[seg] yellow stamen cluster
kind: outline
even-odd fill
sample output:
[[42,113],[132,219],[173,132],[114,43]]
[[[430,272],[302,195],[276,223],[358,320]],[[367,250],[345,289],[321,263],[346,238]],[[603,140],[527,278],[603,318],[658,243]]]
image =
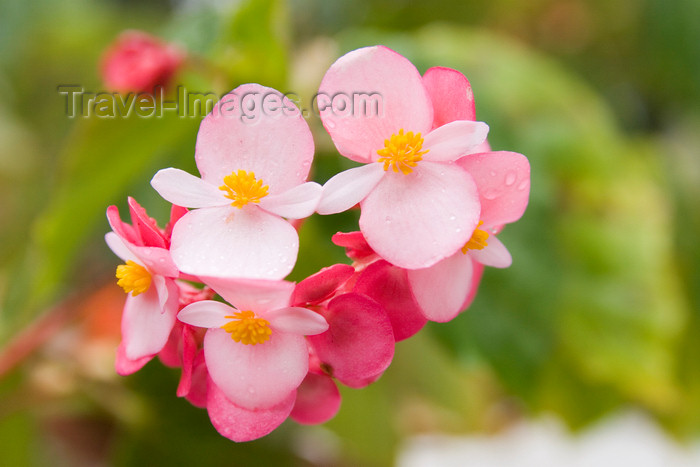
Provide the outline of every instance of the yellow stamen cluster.
[[468,242],[462,247],[461,251],[466,254],[468,250],[480,250],[488,246],[487,240],[489,236],[489,233],[478,228],[484,223],[480,220],[477,226]]
[[238,170],[238,172],[233,172],[229,175],[224,177],[224,184],[218,188],[226,193],[224,196],[234,201],[230,204],[235,207],[240,208],[249,203],[259,203],[260,199],[268,195],[268,185],[263,185],[263,181],[256,179],[254,172],[249,172],[242,170]]
[[235,312],[232,316],[226,316],[224,317],[232,320],[220,327],[231,334],[231,338],[235,341],[247,345],[254,345],[263,343],[269,339],[272,331],[267,320],[260,318],[256,318],[254,312],[250,311]]
[[128,259],[125,264],[118,266],[116,270],[116,276],[118,280],[117,284],[127,293],[132,293],[132,296],[136,296],[148,290],[151,284],[151,275],[146,269],[146,268]]
[[424,139],[421,137],[421,133],[414,134],[411,130],[406,134],[402,128],[398,134],[393,134],[389,139],[384,141],[385,147],[376,152],[380,157],[377,162],[384,162],[384,170],[388,171],[390,166],[393,171],[398,173],[400,171],[405,175],[412,172],[412,168],[416,166],[417,162],[422,160],[422,155],[426,154],[429,150],[421,150]]

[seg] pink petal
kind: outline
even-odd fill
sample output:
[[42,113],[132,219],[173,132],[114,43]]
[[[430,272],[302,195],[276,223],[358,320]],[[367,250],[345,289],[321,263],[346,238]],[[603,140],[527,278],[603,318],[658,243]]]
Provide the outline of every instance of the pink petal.
[[277,331],[301,335],[313,335],[325,332],[328,328],[328,324],[324,318],[319,314],[306,308],[298,307],[287,307],[266,312],[262,316],[269,322],[273,332]]
[[132,360],[127,357],[126,355],[124,343],[122,341],[117,348],[116,352],[115,369],[118,374],[122,376],[126,376],[134,373],[139,370],[154,357],[152,356],[148,356]]
[[128,294],[126,301],[121,325],[123,342],[125,347],[125,356],[132,361],[143,357],[156,355],[165,345],[175,322],[178,304],[177,295],[170,296],[165,309],[161,309],[158,294],[155,287],[150,287],[147,291],[134,297]]
[[204,276],[263,279],[281,279],[291,272],[296,260],[299,242],[296,230],[286,221],[277,216],[268,213],[254,206],[246,206],[240,209],[228,206],[219,208],[205,208],[191,211],[180,219],[174,228],[171,245],[171,252],[174,262],[182,272],[193,275]]
[[248,310],[259,313],[280,308],[288,307],[295,287],[294,283],[286,281],[231,279],[213,278],[203,277],[204,281],[226,300],[240,310]]
[[179,273],[172,259],[168,250],[156,247],[143,247],[124,242],[115,232],[110,232],[105,235],[105,240],[109,248],[119,257],[125,262],[131,260],[145,267],[153,274],[169,277],[177,277]]
[[329,303],[326,316],[330,328],[325,333],[308,337],[322,363],[322,368],[341,382],[351,387],[361,387],[366,385],[367,380],[382,373],[390,364],[394,354],[394,337],[390,322],[383,308],[375,301],[365,296],[354,293],[346,293],[335,298]]
[[429,161],[440,162],[454,161],[463,155],[468,154],[486,140],[489,128],[485,123],[480,122],[461,120],[463,121],[454,121],[433,130],[424,137],[423,148],[430,150],[423,156],[423,160]]
[[234,341],[224,329],[211,329],[205,334],[204,345],[205,357],[209,373],[212,379],[230,401],[243,408],[251,409],[268,408],[283,402],[289,394],[297,388],[308,371],[308,352],[306,342],[303,336],[273,331],[268,341],[255,345],[247,345]]
[[297,284],[295,288],[291,304],[300,306],[319,303],[327,299],[354,274],[354,267],[344,264],[336,264],[320,270],[320,271],[306,278]]
[[377,185],[386,173],[383,169],[382,165],[377,163],[371,163],[361,166],[346,170],[334,176],[324,184],[322,196],[317,209],[318,213],[324,215],[342,212],[352,207],[364,199]]
[[371,264],[359,275],[353,291],[369,296],[382,306],[390,319],[396,342],[401,341],[417,333],[426,324],[427,320],[414,298],[407,277],[406,270],[392,265],[385,261],[381,260]]
[[341,401],[341,396],[337,387],[332,378],[324,374],[319,374],[309,372],[297,390],[295,404],[289,416],[298,423],[306,425],[321,424],[333,418],[337,413],[340,407]]
[[181,376],[176,392],[177,397],[184,397],[191,392],[194,379],[194,375],[197,356],[201,354],[203,360],[203,352],[198,350],[198,345],[194,328],[184,325],[180,329],[181,355],[181,365],[182,369]]
[[237,310],[223,303],[211,300],[205,300],[189,304],[177,314],[177,318],[182,322],[193,326],[205,328],[220,328],[231,320],[226,318],[236,312]]
[[[238,170],[251,171],[269,187],[270,194],[282,193],[306,181],[314,154],[314,145],[312,135],[307,123],[292,102],[285,98],[276,90],[255,84],[244,84],[223,97],[210,114],[202,121],[197,138],[195,154],[197,166],[204,180],[216,186],[220,185],[224,177]],[[278,110],[273,110],[265,103],[278,100]],[[251,105],[255,107],[249,111]]]
[[356,261],[366,259],[376,255],[375,253],[367,243],[362,232],[356,231],[358,232],[350,232],[346,233],[342,232],[338,232],[332,236],[332,241],[335,245],[343,247],[346,249],[346,255],[351,259]]
[[[431,102],[417,69],[403,56],[383,46],[373,46],[352,51],[337,60],[326,73],[320,85],[318,102],[323,124],[341,154],[353,160],[366,163],[378,159],[376,151],[384,147],[384,141],[401,129],[425,134],[432,126],[433,114]],[[374,113],[354,103],[371,95],[378,96],[380,104],[379,113]],[[353,102],[345,112],[341,101]]]
[[445,259],[426,269],[412,270],[407,271],[409,283],[415,298],[427,319],[438,322],[446,322],[451,320],[462,310],[462,306],[466,300],[471,288],[473,268],[471,258],[459,251],[457,253]]
[[189,386],[189,390],[184,397],[194,406],[200,408],[206,408],[207,406],[209,376],[204,358],[204,352],[200,351],[196,356],[193,365],[190,385]]
[[221,435],[235,442],[242,442],[254,440],[267,435],[284,422],[293,408],[297,392],[293,391],[273,407],[255,410],[246,409],[235,404],[226,398],[225,393],[219,389],[211,379],[208,384],[207,409],[212,424]]
[[423,77],[423,83],[431,98],[434,110],[434,117],[433,128],[439,127],[447,123],[458,120],[475,120],[475,112],[473,92],[470,84],[466,77],[457,70],[441,67],[434,67],[427,70]]
[[123,222],[120,217],[118,208],[113,205],[108,207],[106,213],[108,222],[114,233],[116,233],[124,242],[139,245],[143,245],[139,234],[134,227]]
[[209,183],[197,177],[179,169],[171,168],[159,170],[151,180],[152,187],[165,199],[174,204],[191,208],[222,206],[228,205],[231,201],[224,196],[224,194],[218,187],[223,184],[223,176],[218,185]]
[[488,246],[481,250],[469,250],[468,252],[474,260],[484,265],[499,268],[508,268],[512,263],[512,258],[509,252],[503,243],[495,236],[491,235],[487,240]]
[[318,184],[314,182],[307,182],[278,194],[264,197],[260,202],[260,207],[271,213],[290,219],[302,219],[307,217],[314,213],[318,205],[322,191],[322,187]]
[[471,154],[459,159],[458,164],[471,174],[478,188],[481,206],[481,219],[486,227],[491,227],[516,221],[521,217],[528,203],[530,184],[530,166],[526,157],[518,153],[503,151]]
[[154,219],[148,216],[146,210],[137,203],[133,198],[129,197],[128,200],[132,223],[141,240],[141,244],[145,246],[150,246],[154,247],[167,248],[167,243],[162,232]]
[[458,166],[421,161],[411,174],[392,173],[383,179],[380,183],[361,204],[362,211],[359,224],[368,243],[378,255],[395,265],[409,269],[425,268],[454,253],[467,242],[478,222],[480,209],[476,187],[470,176]]

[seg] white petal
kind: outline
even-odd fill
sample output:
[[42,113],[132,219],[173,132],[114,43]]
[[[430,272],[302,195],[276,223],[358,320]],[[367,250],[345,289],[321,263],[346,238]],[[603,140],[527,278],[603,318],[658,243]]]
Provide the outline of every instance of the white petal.
[[143,264],[129,248],[126,244],[118,235],[113,232],[110,232],[105,235],[105,241],[114,254],[124,261],[133,261],[143,266]]
[[259,206],[269,212],[290,219],[302,219],[308,217],[315,211],[320,199],[322,191],[322,187],[318,184],[314,182],[306,182],[279,194],[267,196],[261,199]]
[[508,268],[512,263],[512,258],[509,252],[503,243],[495,236],[491,235],[487,240],[488,245],[481,250],[469,250],[468,253],[478,262],[488,266],[499,268]]
[[268,320],[272,328],[279,331],[302,335],[313,335],[325,332],[328,328],[328,324],[325,319],[320,314],[302,307],[287,307],[268,312],[263,315],[266,320]]
[[461,120],[451,122],[439,127],[427,134],[424,138],[423,149],[430,150],[423,157],[424,160],[436,161],[453,161],[466,154],[469,154],[472,150],[485,141],[488,134],[489,128],[485,123],[472,121]]
[[341,212],[349,209],[364,199],[380,181],[385,173],[382,164],[376,163],[370,163],[365,165],[347,170],[334,176],[325,183],[323,187],[323,193],[317,210],[319,214],[332,214]]
[[156,173],[151,182],[152,187],[165,199],[174,204],[185,207],[194,208],[218,206],[229,204],[230,202],[218,187],[206,182],[199,178],[184,171],[173,168],[163,169]]
[[184,323],[199,327],[208,328],[219,328],[226,324],[230,319],[225,318],[238,310],[223,303],[211,300],[203,300],[189,305],[184,308],[178,313],[177,318]]

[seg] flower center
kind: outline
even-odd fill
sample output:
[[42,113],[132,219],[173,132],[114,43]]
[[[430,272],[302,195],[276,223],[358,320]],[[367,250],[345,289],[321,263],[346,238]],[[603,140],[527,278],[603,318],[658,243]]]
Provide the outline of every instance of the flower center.
[[235,312],[232,316],[226,316],[224,317],[232,320],[220,327],[231,334],[231,338],[235,341],[247,345],[254,345],[263,343],[269,339],[272,331],[267,320],[260,318],[256,318],[254,312],[250,311]]
[[487,246],[488,246],[487,240],[490,234],[485,231],[478,228],[483,224],[483,221],[479,221],[478,225],[469,241],[462,247],[461,251],[466,254],[468,250],[481,250]]
[[238,170],[238,172],[233,172],[229,175],[224,177],[224,184],[218,188],[226,192],[224,196],[234,201],[230,204],[235,207],[240,208],[249,203],[259,203],[260,199],[268,195],[268,185],[263,185],[263,181],[256,179],[254,172],[249,172],[242,170]]
[[151,284],[151,276],[146,268],[130,260],[125,263],[127,264],[119,265],[116,270],[117,284],[127,293],[132,293],[132,296],[136,296],[148,290]]
[[424,139],[422,138],[420,133],[415,134],[411,131],[405,134],[403,129],[400,129],[398,134],[393,134],[389,139],[384,141],[385,147],[377,151],[379,157],[378,162],[383,162],[385,172],[391,167],[393,171],[398,173],[400,171],[405,175],[412,172],[412,167],[416,166],[417,162],[422,160],[422,155],[426,154],[429,150],[421,150]]

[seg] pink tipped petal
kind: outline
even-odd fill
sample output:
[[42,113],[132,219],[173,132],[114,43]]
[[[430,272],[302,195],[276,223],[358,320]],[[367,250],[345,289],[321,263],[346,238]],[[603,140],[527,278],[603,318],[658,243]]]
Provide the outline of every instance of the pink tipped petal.
[[324,318],[319,314],[306,308],[298,307],[287,307],[266,312],[262,316],[270,323],[270,327],[275,331],[284,332],[301,335],[313,335],[325,332],[328,328],[328,324]]
[[329,303],[326,318],[330,327],[325,333],[308,337],[322,363],[322,368],[341,382],[351,387],[363,387],[368,379],[382,373],[390,364],[394,354],[394,338],[390,322],[383,308],[375,301],[363,295],[348,292],[335,298]]
[[369,296],[383,306],[390,320],[396,342],[409,338],[416,333],[426,325],[427,320],[414,298],[409,285],[406,270],[392,265],[385,261],[381,260],[371,264],[360,273],[353,291]]
[[204,277],[201,279],[211,287],[226,300],[240,310],[248,310],[259,313],[289,306],[295,285],[291,282],[278,280],[256,280],[213,278]]
[[306,341],[302,336],[280,332],[273,332],[268,341],[255,345],[247,345],[234,341],[228,332],[221,329],[211,329],[205,334],[204,349],[209,374],[213,380],[231,402],[243,408],[252,410],[271,407],[284,401],[290,392],[294,391],[304,378],[308,370],[308,353]]
[[322,191],[322,187],[318,184],[314,182],[308,182],[297,186],[279,194],[264,197],[260,202],[260,207],[271,213],[290,219],[302,219],[307,217],[314,213],[318,205]]
[[174,228],[171,245],[171,253],[176,265],[184,273],[201,276],[262,279],[281,279],[291,272],[297,257],[299,243],[297,231],[286,221],[277,216],[268,213],[254,206],[246,206],[241,209],[232,207],[208,208],[191,211],[180,219]]
[[472,260],[473,271],[470,291],[464,303],[461,308],[462,310],[466,310],[471,304],[476,296],[481,279],[483,275],[484,265]]
[[499,268],[508,268],[512,263],[512,258],[509,252],[503,243],[495,236],[491,235],[487,240],[488,246],[487,246],[481,250],[469,250],[468,252],[474,260],[484,265]]
[[[384,141],[401,129],[423,134],[431,129],[433,117],[432,104],[417,69],[403,56],[383,46],[373,46],[352,51],[337,60],[329,69],[321,82],[318,101],[322,121],[341,155],[359,162],[369,162],[378,159],[376,151],[384,147]],[[366,105],[373,100],[374,105]]]
[[235,442],[244,442],[257,439],[270,433],[286,420],[294,405],[296,398],[296,391],[292,391],[282,400],[277,404],[271,407],[257,410],[250,410],[239,406],[228,400],[224,392],[214,383],[210,380],[208,386],[208,392],[206,406],[212,424],[221,435]]
[[139,245],[143,244],[141,241],[139,234],[133,226],[125,223],[121,220],[117,206],[112,205],[108,207],[106,213],[108,222],[114,233],[116,233],[124,242]]
[[208,183],[197,177],[179,169],[171,168],[159,170],[151,180],[152,187],[165,199],[174,204],[191,208],[197,208],[228,205],[230,201],[218,187],[223,183],[223,176],[220,185]]
[[154,357],[148,356],[133,360],[128,358],[126,355],[124,343],[122,342],[117,348],[116,352],[115,369],[118,374],[122,376],[126,376],[134,373],[139,370]]
[[411,174],[392,173],[383,179],[363,202],[359,225],[369,245],[383,258],[395,265],[409,269],[425,268],[454,253],[467,242],[478,222],[480,209],[476,187],[469,174],[457,166],[421,161]]
[[236,312],[237,310],[223,303],[211,300],[205,300],[190,304],[184,308],[178,313],[177,318],[182,322],[194,326],[205,328],[220,328],[231,320],[226,318]]
[[434,120],[433,127],[436,128],[456,120],[475,120],[475,110],[473,92],[470,84],[466,77],[457,70],[441,67],[434,67],[427,70],[423,77],[423,82],[431,98],[434,110]]
[[167,248],[167,243],[155,220],[147,215],[146,210],[136,202],[133,198],[129,197],[128,202],[133,226],[138,235],[141,240],[141,245],[163,248]]
[[221,184],[224,177],[238,170],[253,172],[258,180],[262,180],[269,188],[271,195],[286,191],[306,181],[314,154],[314,146],[311,130],[296,106],[276,90],[255,84],[244,84],[223,97],[210,114],[202,121],[197,138],[195,154],[196,162],[203,179],[217,186]]
[[125,242],[114,232],[110,232],[105,235],[105,242],[115,255],[119,257],[123,261],[133,261],[139,264],[144,265],[133,252],[129,248]]
[[295,288],[291,304],[300,306],[320,303],[328,298],[354,274],[354,267],[344,264],[336,264],[323,269],[299,282]]
[[481,219],[486,227],[492,227],[516,221],[522,216],[528,203],[530,187],[530,166],[526,157],[518,153],[502,151],[466,155],[460,159],[457,163],[471,174],[478,187],[481,206]]
[[454,121],[437,128],[424,136],[423,148],[429,150],[422,158],[427,161],[441,162],[454,161],[463,155],[468,154],[485,141],[488,134],[489,128],[485,123],[480,122],[461,120],[463,121]]
[[457,253],[437,263],[429,268],[407,271],[409,283],[415,298],[427,319],[438,322],[446,322],[452,319],[462,310],[462,306],[466,300],[471,288],[473,267],[471,258],[459,251]]
[[289,416],[298,423],[306,425],[311,425],[324,423],[334,417],[337,413],[341,404],[341,395],[335,383],[328,375],[309,372],[297,390],[297,394],[295,404]]
[[170,297],[164,310],[160,307],[158,294],[155,287],[150,287],[147,291],[134,297],[130,295],[127,297],[122,320],[122,336],[125,348],[125,355],[128,359],[135,360],[145,357],[154,355],[161,351],[167,341],[175,321],[178,304],[176,295]]
[[324,215],[342,212],[352,207],[364,199],[377,185],[385,174],[381,164],[374,163],[370,163],[362,166],[349,169],[334,176],[324,184],[322,196],[317,209],[318,213]]

